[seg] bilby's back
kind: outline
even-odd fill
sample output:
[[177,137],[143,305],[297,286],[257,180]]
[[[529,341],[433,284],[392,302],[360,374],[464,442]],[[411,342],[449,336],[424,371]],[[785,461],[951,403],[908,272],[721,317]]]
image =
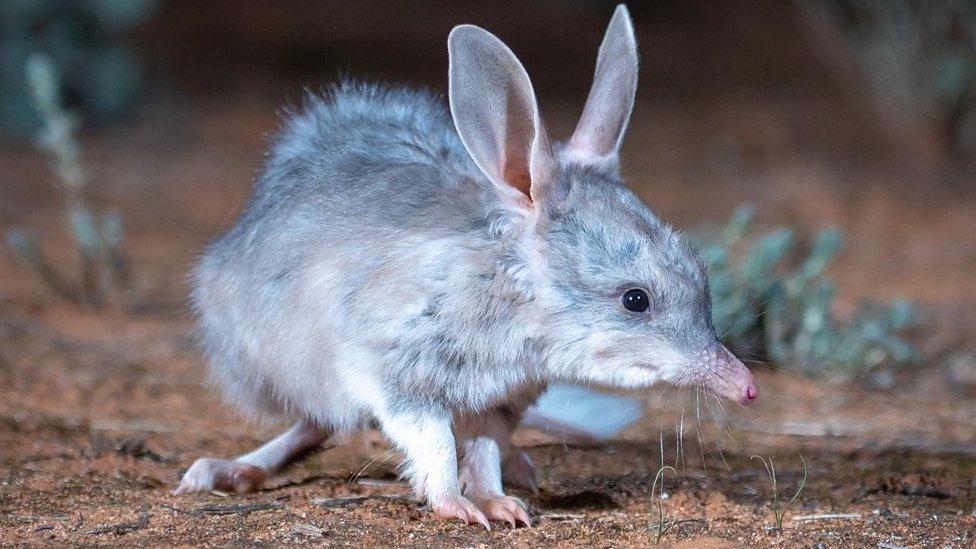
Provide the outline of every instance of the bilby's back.
[[[202,333],[216,383],[234,403],[260,417],[307,409],[306,400],[315,398],[326,407],[321,416],[346,427],[361,421],[358,407],[345,407],[346,415],[329,405],[337,396],[315,382],[325,371],[344,331],[381,327],[369,320],[375,311],[364,310],[349,301],[368,292],[365,281],[397,303],[386,303],[383,316],[408,314],[411,295],[420,304],[448,275],[448,263],[456,263],[459,249],[485,251],[494,245],[490,222],[506,216],[491,185],[478,170],[461,144],[443,100],[430,92],[343,81],[323,97],[310,97],[303,112],[289,116],[245,211],[235,226],[207,249],[196,272],[193,298],[202,322]],[[398,335],[387,340],[390,345],[403,338]]]
[[[255,246],[254,238],[266,238],[273,232],[300,245],[312,245],[305,237],[365,239],[407,229],[445,230],[485,218],[486,207],[497,201],[460,142],[443,101],[431,93],[382,85],[342,82],[323,97],[310,96],[303,112],[289,117],[284,128],[272,147],[267,164],[243,216],[233,230],[211,247],[209,254],[222,255],[254,247],[253,253],[277,252],[278,246]],[[471,192],[480,186],[483,192]]]

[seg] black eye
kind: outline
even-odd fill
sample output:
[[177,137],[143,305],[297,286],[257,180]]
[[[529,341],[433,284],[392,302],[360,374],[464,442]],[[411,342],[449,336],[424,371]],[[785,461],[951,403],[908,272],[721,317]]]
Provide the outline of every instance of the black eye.
[[640,289],[631,289],[623,294],[621,300],[624,307],[628,310],[634,312],[643,312],[647,310],[649,306],[649,298],[646,292]]

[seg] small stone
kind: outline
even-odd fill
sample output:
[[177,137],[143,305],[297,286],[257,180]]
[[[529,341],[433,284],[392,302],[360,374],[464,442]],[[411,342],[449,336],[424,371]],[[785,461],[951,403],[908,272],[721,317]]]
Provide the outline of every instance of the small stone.
[[292,529],[292,534],[299,534],[314,537],[324,537],[325,530],[312,524],[295,524]]

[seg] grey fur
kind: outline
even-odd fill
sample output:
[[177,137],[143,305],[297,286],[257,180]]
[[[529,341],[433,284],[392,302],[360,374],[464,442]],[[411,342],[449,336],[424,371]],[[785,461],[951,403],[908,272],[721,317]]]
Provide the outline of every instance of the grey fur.
[[[716,359],[704,364],[701,356],[718,356],[704,269],[698,256],[623,184],[615,155],[632,105],[633,92],[608,93],[612,83],[602,82],[601,93],[592,93],[587,113],[615,113],[610,129],[593,121],[579,126],[573,141],[605,144],[598,154],[574,154],[573,144],[549,146],[526,74],[512,53],[494,37],[477,27],[459,27],[451,36],[453,118],[440,97],[428,92],[346,80],[322,96],[310,96],[303,111],[288,118],[243,215],[229,232],[209,246],[195,272],[193,296],[213,377],[227,398],[255,417],[297,417],[339,433],[396,417],[470,418],[491,412],[509,429],[549,382],[564,381],[636,387],[658,382],[702,383],[721,394],[737,398],[729,387],[736,365]],[[618,58],[634,65],[626,70],[599,69],[597,74],[636,74],[636,48],[626,9],[612,22],[630,38],[605,42],[607,64]],[[620,295],[630,288],[646,288],[653,304],[647,313],[632,313],[621,306]],[[521,162],[521,177],[531,177],[531,191],[505,179],[514,161]],[[479,92],[499,100],[479,107],[476,122],[461,105],[477,105]],[[602,132],[597,142],[580,133],[589,125]],[[489,61],[496,58],[511,70],[511,81]],[[517,104],[517,111],[498,112],[497,104]],[[614,56],[612,47],[628,48],[632,55]],[[488,69],[493,80],[478,88]]]

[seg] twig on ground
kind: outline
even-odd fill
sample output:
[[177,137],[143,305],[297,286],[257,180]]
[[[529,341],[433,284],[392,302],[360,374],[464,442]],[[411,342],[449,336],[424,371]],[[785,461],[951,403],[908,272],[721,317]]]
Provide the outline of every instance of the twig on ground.
[[540,516],[540,520],[565,521],[577,521],[585,519],[585,515],[578,514],[552,513],[550,514],[545,514]]
[[174,506],[167,503],[162,503],[161,505],[162,507],[173,511],[179,514],[182,514],[190,516],[197,516],[193,512],[182,509]]
[[164,503],[162,506],[177,513],[200,517],[207,515],[229,515],[238,514],[245,515],[255,511],[280,509],[285,506],[279,502],[258,502],[256,503],[248,503],[221,505],[213,504],[201,506],[191,510],[183,509]]
[[312,500],[312,503],[319,506],[327,508],[334,507],[341,507],[359,504],[369,499],[369,496],[344,496],[346,497],[328,498],[316,498]]
[[227,505],[206,505],[196,508],[195,512],[202,514],[217,515],[240,514],[247,514],[256,511],[278,509],[285,507],[281,502],[261,502],[259,503],[231,504]]
[[313,537],[324,537],[326,530],[311,524],[297,524],[292,527],[291,533],[305,535]]
[[807,522],[823,520],[844,519],[859,519],[862,515],[859,513],[830,513],[826,514],[802,515],[793,517],[792,521],[799,522]]
[[352,505],[357,505],[371,499],[380,499],[398,501],[403,501],[409,499],[404,495],[374,494],[370,495],[347,496],[332,498],[313,498],[312,503],[321,507],[329,508],[334,507],[342,507]]
[[147,512],[143,512],[136,521],[109,525],[98,526],[86,532],[89,535],[97,535],[109,533],[113,533],[116,535],[123,535],[133,531],[139,530],[146,527],[149,523],[151,515]]
[[380,487],[401,487],[408,488],[409,486],[401,481],[388,479],[387,479],[358,478],[355,483],[363,486]]
[[28,524],[42,520],[48,520],[65,521],[69,519],[69,517],[65,515],[20,515],[13,518],[19,523]]

